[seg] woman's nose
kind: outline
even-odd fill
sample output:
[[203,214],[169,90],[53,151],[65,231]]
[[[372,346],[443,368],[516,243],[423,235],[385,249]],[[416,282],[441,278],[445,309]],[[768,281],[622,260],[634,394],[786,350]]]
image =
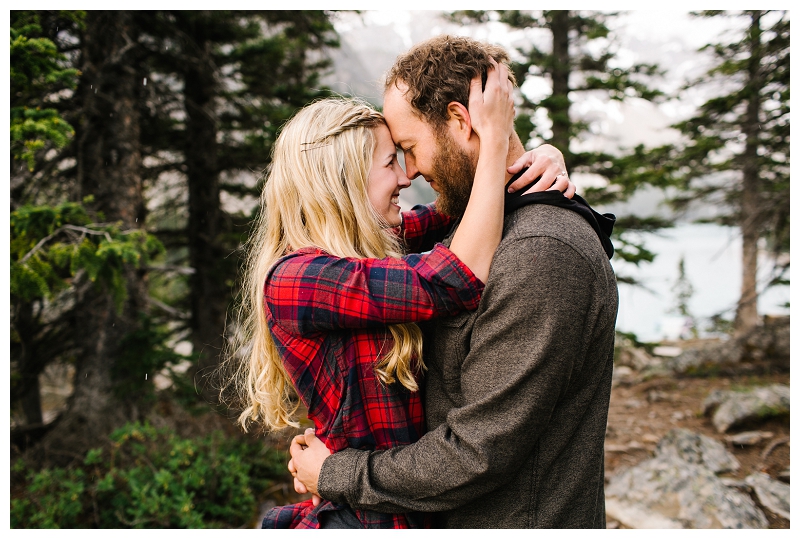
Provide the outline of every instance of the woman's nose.
[[402,189],[409,187],[411,185],[411,181],[406,175],[404,171],[398,165],[398,170],[396,171],[398,183],[398,186]]

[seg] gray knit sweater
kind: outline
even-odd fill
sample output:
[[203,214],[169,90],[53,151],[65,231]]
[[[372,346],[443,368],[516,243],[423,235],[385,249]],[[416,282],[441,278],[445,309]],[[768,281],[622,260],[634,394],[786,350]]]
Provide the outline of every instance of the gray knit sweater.
[[415,444],[384,451],[369,452],[347,449],[325,460],[318,485],[322,498],[386,512],[421,511],[436,512],[439,526],[455,528],[605,528],[603,445],[609,405],[618,296],[615,276],[595,232],[580,215],[561,208],[537,204],[525,206],[506,216],[503,238],[498,247],[478,310],[434,321],[426,330],[425,360],[427,365],[425,402],[429,432]]

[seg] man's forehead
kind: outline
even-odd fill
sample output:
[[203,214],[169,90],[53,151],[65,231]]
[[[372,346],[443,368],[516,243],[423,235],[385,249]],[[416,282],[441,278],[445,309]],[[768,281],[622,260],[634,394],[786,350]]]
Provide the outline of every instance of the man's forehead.
[[399,87],[395,85],[391,85],[386,91],[384,95],[384,102],[383,113],[394,140],[397,143],[403,142],[403,139],[412,137],[415,133],[424,123],[420,117],[415,114],[405,94],[407,87],[404,83],[398,82]]
[[386,90],[384,97],[384,114],[401,120],[406,114],[411,114],[411,106],[408,100],[405,96],[405,89],[400,89],[393,85]]

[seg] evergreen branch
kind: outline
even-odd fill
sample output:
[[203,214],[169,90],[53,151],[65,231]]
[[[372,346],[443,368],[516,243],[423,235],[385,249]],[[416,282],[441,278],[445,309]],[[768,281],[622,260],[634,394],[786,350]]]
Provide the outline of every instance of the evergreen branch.
[[20,260],[19,265],[23,264],[40,249],[41,249],[44,244],[51,239],[56,236],[59,232],[63,231],[63,227],[58,229],[49,235],[42,239]]
[[[90,234],[95,235],[103,235],[110,244],[113,240],[108,232],[109,231],[100,231],[80,226],[66,224],[59,228],[49,235],[42,239],[27,253],[23,257],[19,262],[19,264],[23,264],[40,249],[42,248],[45,243],[54,237],[59,233],[64,231],[71,230],[77,231],[82,233],[82,235]],[[122,235],[126,235],[137,232],[138,228],[119,232]]]

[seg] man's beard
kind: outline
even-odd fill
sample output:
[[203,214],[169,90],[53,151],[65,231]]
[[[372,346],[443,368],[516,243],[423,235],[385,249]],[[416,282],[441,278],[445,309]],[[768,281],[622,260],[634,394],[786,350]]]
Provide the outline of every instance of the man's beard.
[[446,132],[436,136],[437,150],[433,160],[431,175],[426,179],[436,181],[439,194],[436,203],[437,211],[454,218],[459,218],[463,216],[469,201],[477,165],[477,160],[474,155],[464,150],[455,143],[450,134]]

